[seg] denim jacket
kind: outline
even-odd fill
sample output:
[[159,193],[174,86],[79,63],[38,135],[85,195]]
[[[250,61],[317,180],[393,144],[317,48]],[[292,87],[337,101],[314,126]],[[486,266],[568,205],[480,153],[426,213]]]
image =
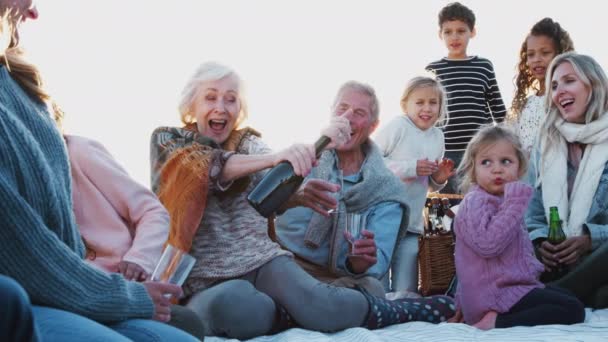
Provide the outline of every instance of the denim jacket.
[[[583,231],[591,236],[592,248],[592,252],[608,240],[608,164],[607,162],[601,177],[586,221],[583,225]],[[548,225],[542,200],[542,189],[540,184],[536,188],[537,172],[539,167],[541,154],[537,143],[537,145],[532,152],[529,169],[527,176],[527,182],[535,188],[535,191],[525,216],[525,222],[528,229],[531,240],[546,239],[548,235]],[[568,161],[567,172],[569,178],[574,171],[573,166]]]
[[[403,218],[404,210],[398,202],[387,201],[379,203],[368,209],[364,213],[367,218],[366,229],[374,233],[377,250],[377,263],[369,268],[365,273],[357,275],[350,272],[346,266],[348,245],[343,238],[336,241],[345,241],[339,247],[337,266],[338,270],[342,272],[341,276],[371,276],[379,279],[387,273],[390,265],[394,247],[398,238],[400,224]],[[330,245],[335,243],[336,239],[331,243],[331,238],[325,239],[317,249],[311,249],[304,244],[305,234],[313,213],[312,209],[305,207],[297,207],[288,210],[276,219],[276,227],[277,237],[280,244],[301,258],[316,265],[329,267],[330,253]],[[361,179],[361,173],[344,177],[344,186],[346,190]],[[332,182],[338,181],[332,178]]]

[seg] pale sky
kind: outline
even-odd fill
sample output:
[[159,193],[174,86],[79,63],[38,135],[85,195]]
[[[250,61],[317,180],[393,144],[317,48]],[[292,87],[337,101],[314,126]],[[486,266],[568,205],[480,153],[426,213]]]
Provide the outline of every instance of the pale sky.
[[[264,140],[274,149],[284,148],[295,142],[313,142],[328,119],[331,102],[339,85],[351,79],[370,83],[376,90],[380,100],[381,126],[394,116],[401,115],[399,99],[407,80],[424,72],[425,65],[446,55],[446,50],[438,35],[437,13],[449,1],[439,0],[398,1],[314,0],[301,1],[277,0],[180,0],[164,1],[140,0],[37,0],[40,19],[25,23],[21,30],[22,45],[41,69],[50,91],[67,114],[65,125],[67,133],[90,137],[102,142],[136,180],[149,186],[149,137],[154,128],[163,125],[178,125],[177,101],[184,84],[200,63],[213,60],[233,67],[245,80],[250,110],[249,125],[262,132]],[[571,34],[578,52],[592,55],[603,67],[608,67],[608,46],[604,38],[606,12],[600,5],[601,1],[583,0],[573,1],[551,0],[523,1],[462,0],[477,16],[477,35],[469,44],[468,54],[489,58],[493,62],[503,98],[508,106],[513,96],[513,81],[520,46],[526,34],[535,22],[547,16],[556,20]]]

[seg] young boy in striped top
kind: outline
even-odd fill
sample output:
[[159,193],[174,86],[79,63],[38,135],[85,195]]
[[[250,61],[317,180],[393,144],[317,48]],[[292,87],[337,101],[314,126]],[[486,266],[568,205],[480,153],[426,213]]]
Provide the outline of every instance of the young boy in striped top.
[[[506,111],[498,86],[492,63],[487,59],[477,56],[470,56],[466,53],[469,40],[475,36],[475,16],[471,9],[457,2],[446,5],[439,13],[439,36],[444,42],[448,50],[448,56],[431,63],[425,68],[435,73],[447,93],[447,108],[448,118],[443,128],[445,139],[445,157],[454,161],[455,167],[459,165],[468,143],[480,127],[493,121],[500,124],[504,119]],[[451,177],[442,192],[447,193],[458,193],[456,177]]]

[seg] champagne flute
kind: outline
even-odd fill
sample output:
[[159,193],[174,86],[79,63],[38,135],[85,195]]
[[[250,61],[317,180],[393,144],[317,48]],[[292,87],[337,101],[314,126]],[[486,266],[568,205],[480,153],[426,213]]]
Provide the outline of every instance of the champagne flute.
[[338,181],[340,185],[340,190],[335,194],[337,202],[338,202],[338,207],[330,209],[326,212],[330,215],[331,215],[337,212],[339,208],[339,201],[341,200],[343,196],[344,180],[343,170],[342,169],[338,169]]
[[347,240],[351,245],[349,255],[354,256],[359,254],[352,252],[354,245],[356,241],[362,238],[362,230],[365,229],[367,216],[363,213],[346,213],[346,220],[345,235]]
[[151,281],[165,282],[182,286],[195,263],[195,258],[182,250],[169,244],[167,244],[151,277]]

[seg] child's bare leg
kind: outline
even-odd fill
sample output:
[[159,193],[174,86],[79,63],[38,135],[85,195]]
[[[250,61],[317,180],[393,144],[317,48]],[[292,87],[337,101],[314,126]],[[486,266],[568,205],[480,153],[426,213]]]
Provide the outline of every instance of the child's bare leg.
[[488,311],[482,318],[480,321],[472,325],[475,327],[482,330],[489,330],[495,328],[496,320],[498,314],[494,311]]

